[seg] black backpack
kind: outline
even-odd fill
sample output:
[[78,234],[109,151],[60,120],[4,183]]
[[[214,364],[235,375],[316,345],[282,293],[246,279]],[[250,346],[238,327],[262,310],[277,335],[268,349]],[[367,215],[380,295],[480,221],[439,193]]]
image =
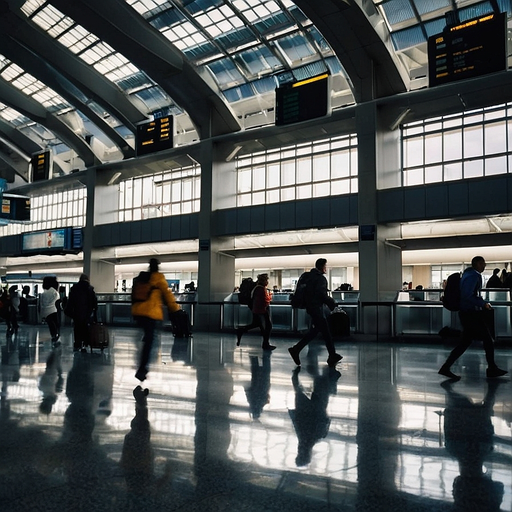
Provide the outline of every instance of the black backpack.
[[307,287],[310,275],[310,271],[303,273],[300,277],[297,283],[294,293],[290,297],[291,304],[292,308],[306,309],[307,305]]
[[144,302],[148,300],[154,287],[150,285],[150,281],[151,273],[146,271],[141,271],[138,276],[133,279],[133,284],[131,294],[131,303]]
[[442,300],[444,307],[450,311],[459,311],[460,307],[460,288],[461,274],[457,272],[448,276],[444,293]]
[[248,305],[251,309],[253,300],[252,294],[253,290],[258,283],[250,277],[243,279],[240,285],[239,290],[238,299],[240,304]]

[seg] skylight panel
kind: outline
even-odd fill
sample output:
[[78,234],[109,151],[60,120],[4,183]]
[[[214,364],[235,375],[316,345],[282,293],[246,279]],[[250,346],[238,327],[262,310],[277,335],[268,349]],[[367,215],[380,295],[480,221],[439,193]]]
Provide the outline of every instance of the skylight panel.
[[463,8],[459,10],[459,14],[461,22],[489,13],[493,11],[492,2],[486,1]]
[[25,73],[26,74],[21,75],[11,82],[11,85],[22,91],[25,95],[31,96],[37,91],[41,89],[40,85],[35,78],[30,75]]
[[48,4],[48,6],[36,13],[33,17],[33,21],[46,31],[47,31],[54,39],[74,25],[74,22],[52,6]]
[[[52,6],[45,2],[38,2],[30,1],[25,3],[23,12],[32,17],[33,21],[43,28],[58,41],[84,61],[88,65],[93,67],[107,79],[116,84],[126,92],[119,84],[128,84],[131,77],[137,76],[136,80],[138,84],[137,91],[149,88],[155,88],[159,87],[153,82],[141,71],[120,53],[116,51],[108,44],[63,14]],[[172,103],[171,99],[161,90],[159,94],[153,94],[153,97],[166,98],[168,105]],[[159,0],[149,0],[150,7],[154,8],[165,3]],[[140,6],[146,5],[140,1]],[[140,106],[139,102],[135,101],[135,104]]]
[[442,10],[446,11],[450,10],[451,5],[450,4],[450,0],[414,0],[415,7],[420,15],[428,14],[428,13],[437,11],[442,9]]
[[0,102],[0,116],[6,121],[15,125],[19,126],[33,121],[30,120],[14,109],[11,108]]
[[186,22],[182,24],[171,28],[168,32],[174,35],[174,40],[186,38],[187,36],[191,36],[199,32],[190,22]]
[[8,82],[26,95],[31,97],[36,101],[46,108],[55,110],[55,108],[70,107],[69,103],[60,96],[59,94],[30,74],[25,72],[17,65],[13,63],[7,67],[1,75]]
[[[95,67],[97,69],[107,77],[110,81],[117,83],[124,79],[135,75],[138,71],[136,67],[129,63],[119,66],[113,70],[110,66],[112,59],[106,59],[96,64]],[[149,84],[149,81],[146,77],[145,84]]]
[[165,109],[175,107],[169,97],[159,88],[155,87],[150,87],[152,88],[147,88],[136,93],[134,95],[146,106],[147,112],[154,112],[161,109]]
[[[94,64],[104,59],[112,57],[118,55],[108,44],[100,40],[99,42],[86,50],[79,56],[89,64]],[[123,57],[122,59],[125,63],[128,60]]]
[[75,54],[78,54],[87,48],[99,42],[99,38],[79,25],[76,25],[57,39],[57,40]]
[[231,87],[244,81],[243,77],[230,59],[223,59],[210,63],[206,66],[211,72],[219,84],[221,88]]
[[45,0],[27,0],[23,5],[20,10],[28,17],[29,17],[39,8],[47,1]]
[[299,62],[306,58],[313,56],[316,53],[304,36],[300,34],[295,34],[283,37],[275,41],[276,44],[287,57],[291,63]]
[[282,66],[281,62],[270,51],[267,46],[259,46],[261,47],[251,49],[240,53],[236,58],[251,75],[258,75],[265,72],[269,72],[275,69],[281,68]]
[[33,99],[37,101],[50,111],[59,111],[65,108],[72,108],[61,96],[56,93],[51,89],[46,87],[41,89],[40,89],[32,95]]
[[390,35],[394,44],[396,50],[402,50],[413,47],[426,42],[425,36],[419,24],[406,29],[394,32]]
[[409,0],[390,0],[382,3],[382,7],[385,13],[390,26],[394,27],[393,26],[402,22],[412,20],[416,20],[415,14]]
[[7,82],[11,82],[14,80],[24,72],[24,70],[16,64],[12,62],[5,58],[5,62],[10,64],[4,68],[0,74]]
[[168,0],[140,0],[132,1],[134,0],[126,2],[134,7],[137,11],[142,12],[150,11],[157,8],[161,5],[165,4]]

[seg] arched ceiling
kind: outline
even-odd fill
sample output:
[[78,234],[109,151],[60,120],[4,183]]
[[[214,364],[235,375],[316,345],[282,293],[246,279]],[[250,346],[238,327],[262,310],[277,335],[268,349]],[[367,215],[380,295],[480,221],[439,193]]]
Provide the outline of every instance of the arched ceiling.
[[437,0],[429,3],[422,0],[17,0],[0,0],[0,177],[19,184],[29,181],[29,162],[32,152],[51,148],[58,175],[95,165],[134,158],[134,136],[137,124],[161,115],[174,115],[176,144],[183,145],[204,139],[274,125],[274,87],[283,83],[304,79],[326,72],[330,74],[332,109],[391,96],[426,85],[426,39],[443,28],[446,12],[456,12],[465,19],[496,9],[511,11],[510,0]]

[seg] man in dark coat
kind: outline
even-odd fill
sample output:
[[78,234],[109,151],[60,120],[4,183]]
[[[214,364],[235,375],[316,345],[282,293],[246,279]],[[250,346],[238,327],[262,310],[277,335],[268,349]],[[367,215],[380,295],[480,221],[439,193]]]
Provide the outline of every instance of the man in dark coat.
[[93,287],[90,285],[88,276],[85,274],[81,274],[79,281],[71,287],[65,310],[65,314],[73,319],[74,329],[74,352],[79,350],[86,351],[85,346],[89,345],[89,324],[93,313],[97,308],[97,298]]
[[343,357],[336,353],[332,337],[324,311],[324,304],[332,311],[336,306],[334,299],[328,293],[327,281],[325,277],[327,259],[321,258],[316,261],[315,266],[309,273],[307,280],[305,297],[306,299],[306,311],[311,317],[311,328],[297,344],[288,349],[291,356],[295,363],[299,366],[301,365],[299,354],[302,349],[312,340],[316,337],[318,333],[322,333],[329,356],[327,362],[329,366],[334,367]]
[[500,278],[500,269],[496,267],[493,271],[493,274],[489,279],[486,284],[486,288],[502,288],[503,284]]

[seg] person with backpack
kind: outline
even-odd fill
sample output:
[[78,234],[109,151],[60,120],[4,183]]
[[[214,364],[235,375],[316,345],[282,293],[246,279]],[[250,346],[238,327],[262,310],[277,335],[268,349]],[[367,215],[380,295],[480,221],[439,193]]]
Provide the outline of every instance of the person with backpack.
[[256,285],[252,288],[251,299],[249,302],[253,317],[251,323],[237,329],[237,346],[240,346],[242,335],[254,328],[259,328],[263,337],[262,350],[272,351],[277,347],[270,345],[269,341],[272,328],[272,324],[270,316],[269,306],[272,299],[272,294],[268,288],[269,278],[268,274],[264,273],[257,276]]
[[138,282],[134,282],[134,286],[132,292],[132,301],[131,312],[137,323],[144,330],[143,343],[138,369],[135,375],[135,377],[142,382],[146,379],[152,348],[154,343],[155,333],[157,322],[163,320],[163,313],[162,302],[167,306],[169,314],[177,312],[181,308],[176,302],[174,294],[170,291],[169,286],[163,274],[159,272],[159,268],[160,262],[155,258],[151,258],[149,262],[149,271],[139,274]]
[[460,341],[452,351],[438,373],[453,380],[460,380],[461,377],[451,372],[451,367],[459,357],[461,357],[471,344],[473,339],[482,340],[488,366],[486,372],[488,378],[500,377],[508,373],[497,366],[494,357],[494,340],[489,327],[488,315],[492,312],[492,306],[481,297],[480,292],[482,285],[482,273],[487,265],[483,256],[476,256],[472,259],[471,266],[465,270],[460,280],[459,316],[462,327],[462,332]]
[[97,298],[94,289],[91,285],[87,274],[82,273],[78,282],[73,285],[70,290],[69,296],[64,313],[73,320],[74,342],[74,352],[79,351],[86,352],[86,346],[89,345],[90,337],[89,326],[93,313],[97,308]]
[[292,346],[288,350],[293,360],[297,366],[301,365],[299,355],[302,349],[321,332],[329,355],[327,361],[329,366],[334,367],[342,359],[341,355],[336,353],[334,344],[327,320],[324,311],[324,304],[332,311],[337,307],[334,300],[328,293],[328,288],[327,281],[325,277],[327,260],[323,258],[319,258],[315,264],[315,268],[311,269],[305,283],[305,291],[304,295],[306,312],[311,316],[311,328],[296,345]]

